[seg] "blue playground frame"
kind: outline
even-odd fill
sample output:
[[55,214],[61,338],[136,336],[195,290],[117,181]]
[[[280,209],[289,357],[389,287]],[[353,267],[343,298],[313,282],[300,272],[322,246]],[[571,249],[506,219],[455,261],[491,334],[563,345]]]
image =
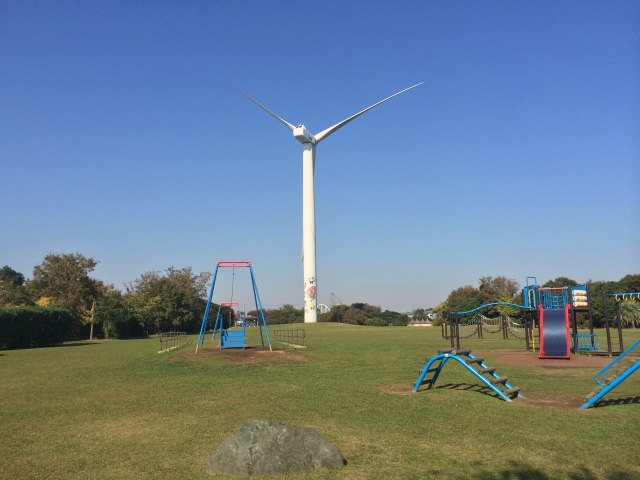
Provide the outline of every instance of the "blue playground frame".
[[[200,331],[197,342],[195,353],[204,346],[206,327],[209,316],[218,273],[220,268],[247,268],[249,269],[257,315],[257,324],[260,330],[261,343],[264,347],[264,337],[265,335],[270,350],[272,350],[268,329],[258,290],[252,265],[250,261],[242,260],[221,260],[217,262]],[[222,302],[218,309],[212,335],[212,340],[214,340],[218,331],[220,332],[220,350],[227,348],[245,348],[246,320],[241,314],[242,326],[242,331],[225,329],[221,312],[223,304]]]
[[[462,350],[450,349],[441,350],[435,356],[428,358],[422,370],[420,371],[419,376],[412,389],[413,393],[417,392],[421,385],[427,384],[427,389],[433,388],[444,366],[448,360],[454,360],[460,364],[500,398],[508,402],[512,402],[512,396],[526,398],[520,392],[520,387],[514,387],[509,383],[507,377],[503,377],[496,373],[496,368],[490,367],[484,362],[484,358],[477,357],[467,349]],[[433,373],[432,377],[424,380],[428,373]],[[504,385],[504,390],[498,388],[498,385]],[[484,375],[489,374],[488,378]]]
[[640,345],[640,339],[635,342],[621,354],[597,373],[594,375],[594,379],[598,386],[591,394],[587,396],[587,401],[579,409],[585,409],[591,407],[619,385],[640,368],[640,358],[636,358],[631,364],[619,370],[611,377],[607,377],[605,373]]

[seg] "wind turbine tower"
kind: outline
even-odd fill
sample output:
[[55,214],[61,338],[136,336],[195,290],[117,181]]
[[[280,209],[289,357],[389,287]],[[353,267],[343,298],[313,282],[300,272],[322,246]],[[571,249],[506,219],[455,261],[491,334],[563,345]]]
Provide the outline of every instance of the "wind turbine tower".
[[422,82],[404,89],[368,107],[330,127],[314,135],[309,132],[303,124],[295,126],[277,115],[253,98],[242,92],[246,97],[294,133],[294,138],[302,143],[303,149],[303,248],[304,282],[304,323],[317,323],[317,290],[315,212],[314,185],[315,153],[317,144],[356,118],[379,105],[422,84]]

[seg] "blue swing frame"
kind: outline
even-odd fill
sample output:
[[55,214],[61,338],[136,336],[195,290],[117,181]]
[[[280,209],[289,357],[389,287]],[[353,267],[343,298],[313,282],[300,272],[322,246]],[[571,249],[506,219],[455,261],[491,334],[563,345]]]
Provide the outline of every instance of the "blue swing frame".
[[[257,323],[260,330],[260,336],[263,347],[265,335],[270,350],[272,350],[269,333],[256,282],[252,265],[250,261],[242,260],[221,260],[217,262],[200,331],[197,342],[195,354],[204,346],[206,331],[206,327],[209,316],[219,268],[248,268],[250,273],[256,310],[258,316]],[[220,350],[227,348],[245,348],[246,320],[242,317],[242,331],[230,331],[223,328],[221,312],[223,304],[218,307],[218,310],[212,336],[213,341],[218,331],[220,331]]]

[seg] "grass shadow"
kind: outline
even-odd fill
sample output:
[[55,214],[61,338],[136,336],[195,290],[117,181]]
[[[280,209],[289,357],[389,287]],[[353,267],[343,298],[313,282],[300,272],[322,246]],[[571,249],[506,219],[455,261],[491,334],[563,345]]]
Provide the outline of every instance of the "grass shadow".
[[76,342],[70,342],[62,344],[57,345],[53,345],[50,347],[56,348],[73,347],[77,347],[95,345],[99,345],[100,343],[101,342],[89,341],[80,341]]
[[488,396],[495,398],[500,398],[497,394],[484,385],[461,383],[450,383],[436,386],[435,389],[448,389],[460,391],[467,391],[479,393]]
[[[508,467],[498,471],[488,471],[483,469],[475,473],[471,478],[475,480],[549,480],[559,478],[554,475],[550,475],[542,470],[522,462],[518,462],[512,461]],[[597,473],[586,467],[580,467],[576,470],[572,471],[564,472],[562,478],[566,478],[570,480],[595,480],[599,479],[612,480],[630,480],[638,478],[636,473],[616,466],[604,474],[604,477]]]
[[592,408],[599,408],[608,406],[613,405],[627,405],[640,404],[640,396],[624,396],[626,397],[608,398],[602,399],[595,404]]

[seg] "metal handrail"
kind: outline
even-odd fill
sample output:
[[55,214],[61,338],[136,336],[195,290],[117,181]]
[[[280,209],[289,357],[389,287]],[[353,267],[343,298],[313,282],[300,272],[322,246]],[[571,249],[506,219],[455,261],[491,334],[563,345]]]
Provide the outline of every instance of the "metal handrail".
[[[594,379],[600,386],[605,387],[607,380],[604,374],[608,370],[617,363],[623,358],[630,352],[640,345],[640,339],[635,342],[628,348],[623,352],[613,361],[606,366],[594,375]],[[598,376],[602,376],[604,383],[599,380]]]

